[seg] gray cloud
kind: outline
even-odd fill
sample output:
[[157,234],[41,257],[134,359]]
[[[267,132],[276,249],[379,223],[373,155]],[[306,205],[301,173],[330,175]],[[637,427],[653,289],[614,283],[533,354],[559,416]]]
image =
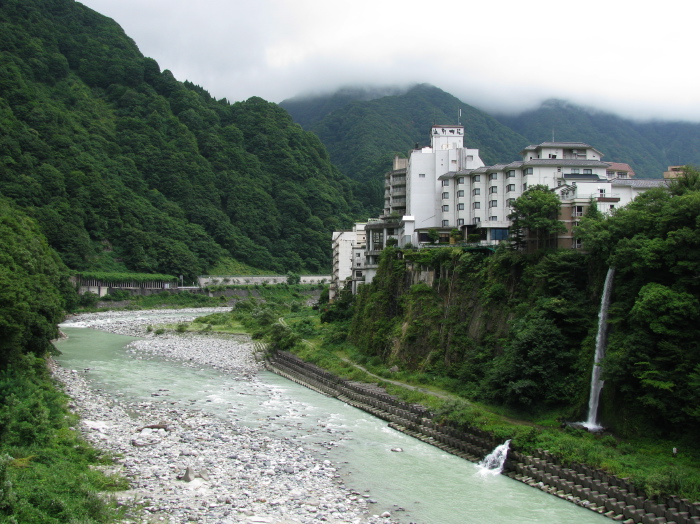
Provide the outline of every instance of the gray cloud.
[[545,99],[555,97],[641,119],[650,118],[700,120],[700,71],[694,66],[693,51],[696,47],[693,24],[700,12],[700,3],[668,0],[662,8],[646,9],[628,0],[592,0],[583,4],[564,4],[557,0],[537,0],[524,4],[514,0],[466,1],[434,4],[413,0],[356,0],[351,4],[329,0],[262,0],[253,3],[225,0],[82,0],[85,5],[116,20],[135,41],[143,53],[156,59],[163,69],[170,69],[178,79],[191,81],[204,87],[218,98],[225,97],[233,101],[258,96],[277,102],[302,92],[331,90],[347,84],[393,85],[429,82],[476,106],[491,111],[512,112],[531,107]]

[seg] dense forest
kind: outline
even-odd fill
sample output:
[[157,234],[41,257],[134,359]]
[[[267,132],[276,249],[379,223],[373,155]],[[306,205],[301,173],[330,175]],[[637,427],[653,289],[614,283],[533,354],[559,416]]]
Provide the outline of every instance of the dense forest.
[[461,109],[461,123],[465,125],[465,146],[479,149],[482,160],[488,164],[518,159],[518,152],[527,145],[527,140],[485,113],[464,103],[438,88],[425,84],[415,86],[402,93],[377,90],[343,90],[333,95],[285,100],[281,105],[306,129],[315,132],[327,147],[333,163],[346,175],[361,182],[363,189],[357,196],[376,210],[383,204],[384,174],[390,168],[395,155],[405,156],[418,143],[421,147],[429,145],[429,128],[435,124],[456,124]]
[[700,164],[700,124],[685,122],[638,122],[611,114],[557,100],[546,101],[538,108],[515,115],[489,115],[432,86],[418,85],[406,90],[370,88],[342,89],[332,94],[298,97],[283,101],[280,105],[289,111],[295,121],[318,135],[329,150],[333,162],[348,176],[365,183],[365,190],[357,195],[377,208],[383,194],[383,174],[391,167],[391,160],[396,153],[403,156],[416,144],[427,145],[429,127],[434,124],[457,123],[458,109],[462,109],[461,123],[465,126],[465,144],[479,149],[481,157],[487,165],[517,160],[519,152],[528,145],[552,140],[586,142],[605,154],[604,160],[629,163],[640,178],[659,178],[669,165]]
[[[690,169],[688,176],[669,188],[650,190],[609,218],[591,209],[575,233],[583,240],[585,251],[563,250],[523,254],[504,245],[493,256],[456,248],[414,250],[385,249],[376,279],[362,289],[350,311],[349,339],[369,357],[402,369],[415,370],[451,381],[453,389],[469,398],[526,412],[553,410],[567,420],[585,420],[602,286],[609,266],[616,267],[609,317],[608,354],[603,364],[604,390],[602,418],[605,425],[615,429],[619,435],[654,434],[688,436],[700,429],[700,285],[696,276],[700,273],[700,174]],[[416,280],[419,268],[436,272],[433,285]],[[335,306],[330,308],[326,320],[342,319]]]
[[330,265],[330,231],[346,226],[363,211],[353,196],[354,184],[333,167],[324,147],[315,135],[304,131],[278,106],[258,98],[233,104],[212,98],[203,88],[179,81],[150,58],[143,57],[136,46],[113,21],[71,0],[4,0],[0,9],[0,192],[37,221],[50,244],[71,269],[153,272],[193,277],[230,258],[272,272],[327,272]]

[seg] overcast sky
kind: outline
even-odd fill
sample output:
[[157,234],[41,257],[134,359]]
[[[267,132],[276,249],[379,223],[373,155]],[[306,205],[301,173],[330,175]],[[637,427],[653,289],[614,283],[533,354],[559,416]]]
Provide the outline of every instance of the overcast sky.
[[347,2],[324,0],[80,0],[85,5],[117,21],[145,55],[157,60],[162,69],[170,69],[178,80],[188,80],[207,89],[214,97],[238,101],[257,96],[276,102],[307,92],[326,92],[345,85],[403,85],[428,82],[486,111],[513,112],[533,107],[547,98],[559,98],[640,119],[656,118],[700,121],[700,68],[698,64],[700,4],[697,0],[669,0],[659,3],[624,0],[589,0],[581,3],[558,0],[433,0],[354,0]]

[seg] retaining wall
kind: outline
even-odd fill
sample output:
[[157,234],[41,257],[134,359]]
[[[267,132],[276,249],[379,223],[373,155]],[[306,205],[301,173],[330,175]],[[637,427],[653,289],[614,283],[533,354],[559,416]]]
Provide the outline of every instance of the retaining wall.
[[[533,455],[525,455],[511,448],[503,472],[510,477],[626,524],[659,524],[666,523],[687,524],[700,524],[700,504],[672,496],[659,502],[648,499],[627,480],[581,464],[564,464],[546,451],[540,450]],[[375,385],[348,381],[330,373],[287,352],[278,352],[266,361],[267,369],[307,387],[336,398],[389,422],[389,426],[453,454],[477,463],[500,444],[491,434],[478,428],[469,428],[465,431],[449,424],[440,424],[434,421],[434,415],[423,406],[402,402]]]

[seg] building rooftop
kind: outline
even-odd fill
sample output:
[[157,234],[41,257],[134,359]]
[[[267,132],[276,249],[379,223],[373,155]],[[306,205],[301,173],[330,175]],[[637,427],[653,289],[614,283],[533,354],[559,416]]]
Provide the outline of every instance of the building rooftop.
[[606,168],[608,167],[608,163],[598,160],[578,159],[533,159],[521,162],[523,166],[542,166],[565,167],[599,167]]
[[667,185],[668,181],[664,179],[615,179],[611,181],[613,186],[629,186],[634,187],[645,188],[662,187]]

